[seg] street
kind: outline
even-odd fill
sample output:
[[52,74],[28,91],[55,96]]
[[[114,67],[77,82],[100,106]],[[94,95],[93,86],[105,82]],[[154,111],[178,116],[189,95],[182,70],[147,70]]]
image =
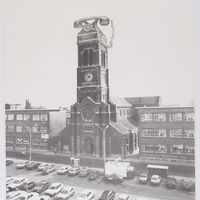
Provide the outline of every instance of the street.
[[[178,188],[174,190],[170,190],[166,188],[165,184],[163,183],[159,186],[151,186],[150,184],[142,185],[138,183],[138,178],[136,177],[132,180],[125,180],[121,185],[107,184],[103,182],[101,177],[94,181],[88,181],[87,178],[73,177],[66,175],[58,175],[56,171],[47,175],[42,175],[41,172],[36,171],[29,171],[25,169],[19,169],[21,170],[16,169],[15,164],[21,161],[17,159],[12,159],[14,160],[14,164],[7,166],[6,169],[7,176],[21,176],[26,177],[37,182],[44,179],[50,181],[51,183],[55,182],[59,182],[69,186],[74,186],[77,192],[73,199],[76,199],[78,193],[85,189],[89,189],[95,191],[95,200],[99,198],[101,194],[104,190],[112,190],[116,192],[116,198],[121,193],[125,193],[129,194],[132,198],[132,200],[143,200],[155,200],[159,199],[164,200],[194,200],[195,196],[193,192],[188,192],[182,191]],[[59,164],[55,164],[56,169],[60,169],[59,168],[64,165]]]

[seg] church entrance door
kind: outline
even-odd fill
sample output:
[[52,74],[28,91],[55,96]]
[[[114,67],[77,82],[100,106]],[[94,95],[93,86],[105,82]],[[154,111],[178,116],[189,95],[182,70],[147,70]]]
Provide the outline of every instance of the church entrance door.
[[83,152],[88,155],[92,155],[94,152],[94,143],[92,138],[91,137],[87,137],[84,139],[83,148]]

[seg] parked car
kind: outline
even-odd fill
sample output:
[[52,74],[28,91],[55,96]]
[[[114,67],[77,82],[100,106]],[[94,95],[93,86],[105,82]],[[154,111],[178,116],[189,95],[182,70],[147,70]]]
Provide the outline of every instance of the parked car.
[[90,200],[94,198],[95,194],[93,191],[84,191],[82,192],[81,192],[79,196],[78,195],[77,200]]
[[42,174],[45,175],[52,173],[52,172],[56,171],[56,168],[52,166],[47,167],[42,169]]
[[15,177],[6,177],[6,186],[7,186],[11,183],[17,178]]
[[24,161],[26,162],[21,162],[17,164],[16,163],[16,168],[19,169],[24,169],[29,163],[29,161]]
[[40,196],[35,197],[31,200],[51,200],[53,199],[49,196],[46,195],[42,195]]
[[14,163],[14,161],[12,160],[7,159],[6,162],[6,166],[10,165]]
[[29,192],[30,191],[35,187],[36,183],[34,181],[30,180],[25,182],[18,188],[21,190],[23,190]]
[[129,195],[125,194],[120,194],[118,200],[130,200],[131,199]]
[[19,197],[12,199],[15,200],[32,200],[39,195],[36,193],[34,193],[30,192],[32,193],[28,193],[24,191],[23,192],[23,193],[19,195],[21,196],[17,196]]
[[90,172],[89,168],[85,167],[81,167],[80,170],[79,177],[85,177],[89,175],[90,173]]
[[94,170],[92,170],[89,175],[88,178],[89,181],[97,179],[98,175],[98,172]]
[[146,173],[142,173],[141,175],[140,173],[139,179],[140,183],[145,184],[147,183],[148,179],[148,175]]
[[49,166],[51,164],[45,163],[41,163],[38,167],[38,171],[40,171],[44,168]]
[[111,174],[113,175],[105,175],[103,178],[103,179],[106,183],[109,182],[116,184],[119,184],[123,182],[123,177],[120,176],[116,174]]
[[59,175],[62,175],[67,173],[72,167],[69,165],[65,166],[64,166],[60,168],[57,172]]
[[48,196],[52,197],[59,193],[63,188],[63,184],[59,183],[53,183],[44,193],[44,195],[48,195]]
[[175,189],[176,188],[176,184],[177,182],[174,176],[168,176],[167,179],[166,183],[166,187],[169,188]]
[[192,179],[188,178],[185,178],[181,180],[181,188],[182,190],[191,191],[193,186],[193,182]]
[[68,171],[68,175],[71,176],[77,176],[75,175],[79,174],[80,170],[79,167],[73,167]]
[[11,191],[13,192],[9,192],[6,196],[6,199],[9,200],[13,199],[20,196],[23,192],[24,191]]
[[40,194],[49,188],[50,186],[51,185],[49,181],[43,180],[39,182],[38,182],[34,188],[33,187],[32,192],[36,192]]
[[101,200],[114,200],[115,198],[115,192],[110,190],[105,190],[102,194],[100,198],[98,199]]
[[7,186],[10,192],[11,191],[18,189],[22,184],[28,180],[27,178],[18,178],[17,180],[17,178]]
[[158,185],[156,186],[160,185],[161,181],[161,177],[158,175],[152,175],[151,180],[151,184],[154,185]]
[[37,169],[38,167],[41,163],[37,162],[30,162],[30,163],[26,165],[26,169],[31,170]]
[[73,187],[64,187],[61,192],[60,192],[52,199],[55,200],[66,200],[73,196],[75,192],[75,191]]

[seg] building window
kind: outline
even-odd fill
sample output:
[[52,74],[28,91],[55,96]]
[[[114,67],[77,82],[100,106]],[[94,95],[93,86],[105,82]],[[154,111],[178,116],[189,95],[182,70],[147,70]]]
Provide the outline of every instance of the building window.
[[154,137],[166,137],[166,129],[155,129],[154,132]]
[[19,125],[17,126],[16,127],[16,132],[23,132],[23,127]]
[[5,115],[5,120],[9,119],[8,118],[8,115],[6,113]]
[[145,144],[141,146],[141,151],[144,152],[154,152],[154,145],[152,144]]
[[93,132],[94,130],[94,126],[91,124],[84,124],[83,127],[83,131],[89,132]]
[[141,129],[141,136],[144,137],[166,137],[166,129]]
[[166,153],[167,152],[167,148],[166,145],[156,144],[155,144],[154,148],[154,152],[157,153]]
[[144,122],[151,122],[153,118],[152,114],[150,113],[145,113],[147,114],[142,114],[141,117],[141,121]]
[[183,120],[189,122],[190,121],[194,121],[194,112],[189,112],[187,113],[183,113]]
[[170,114],[169,115],[169,121],[171,122],[178,121],[182,121],[182,113],[172,113]]
[[14,120],[14,114],[8,114],[8,120]]
[[94,61],[94,56],[93,49],[90,49],[89,52],[89,65],[93,65]]
[[102,66],[105,66],[105,53],[102,49],[101,51],[101,62]]
[[40,133],[47,133],[47,127],[40,127]]
[[184,148],[182,144],[176,145],[178,144],[173,144],[171,147],[171,153],[174,154],[183,154],[184,152]]
[[153,137],[154,133],[153,129],[141,129],[141,133],[142,137]]
[[184,149],[184,153],[187,154],[194,155],[195,153],[195,151],[194,146],[190,146],[186,145]]
[[192,129],[185,129],[184,132],[184,137],[189,138],[194,138],[194,130]]
[[144,144],[141,146],[141,150],[142,152],[153,153],[166,153],[167,151],[167,146],[162,144]]
[[23,144],[30,144],[30,142],[29,138],[23,138]]
[[47,146],[47,140],[43,139],[40,140],[40,145],[43,146]]
[[31,120],[31,116],[28,114],[24,114],[24,120],[27,121]]
[[32,127],[32,132],[35,133],[39,133],[39,127],[35,126]]
[[39,139],[32,139],[32,145],[39,145],[40,143]]
[[6,141],[8,144],[13,144],[14,142],[14,138],[10,137],[8,137],[7,136]]
[[42,114],[41,117],[41,121],[48,121],[48,115],[46,114]]
[[162,122],[166,121],[166,114],[164,113],[154,113],[153,116],[153,120],[156,122]]
[[33,115],[33,121],[39,121],[40,120],[40,116],[37,114],[38,115]]
[[16,120],[23,120],[23,115],[21,114],[17,114],[16,116]]
[[170,132],[170,137],[179,138],[183,138],[183,133],[182,129],[171,129]]
[[22,144],[23,142],[23,138],[16,138],[16,144]]
[[84,66],[88,66],[88,50],[86,49],[85,48],[83,56],[84,56],[83,60],[84,58]]
[[7,125],[6,129],[7,127],[6,131],[9,132],[14,132],[14,126],[12,125]]

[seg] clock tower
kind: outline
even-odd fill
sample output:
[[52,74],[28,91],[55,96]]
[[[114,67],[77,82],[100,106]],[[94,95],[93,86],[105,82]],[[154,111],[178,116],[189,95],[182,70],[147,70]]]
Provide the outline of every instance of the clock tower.
[[[91,155],[101,157],[103,153],[103,140],[105,139],[106,145],[109,145],[109,134],[103,139],[103,131],[106,126],[108,127],[110,120],[116,120],[115,104],[110,103],[109,94],[108,57],[108,48],[112,46],[112,37],[109,45],[106,37],[99,27],[100,26],[104,26],[111,25],[113,31],[113,24],[111,20],[106,17],[91,17],[89,18],[82,18],[74,22],[74,28],[81,28],[81,29],[77,36],[78,54],[77,81],[77,101],[71,108],[71,150],[74,155]],[[109,154],[109,147],[108,150],[107,154]]]

